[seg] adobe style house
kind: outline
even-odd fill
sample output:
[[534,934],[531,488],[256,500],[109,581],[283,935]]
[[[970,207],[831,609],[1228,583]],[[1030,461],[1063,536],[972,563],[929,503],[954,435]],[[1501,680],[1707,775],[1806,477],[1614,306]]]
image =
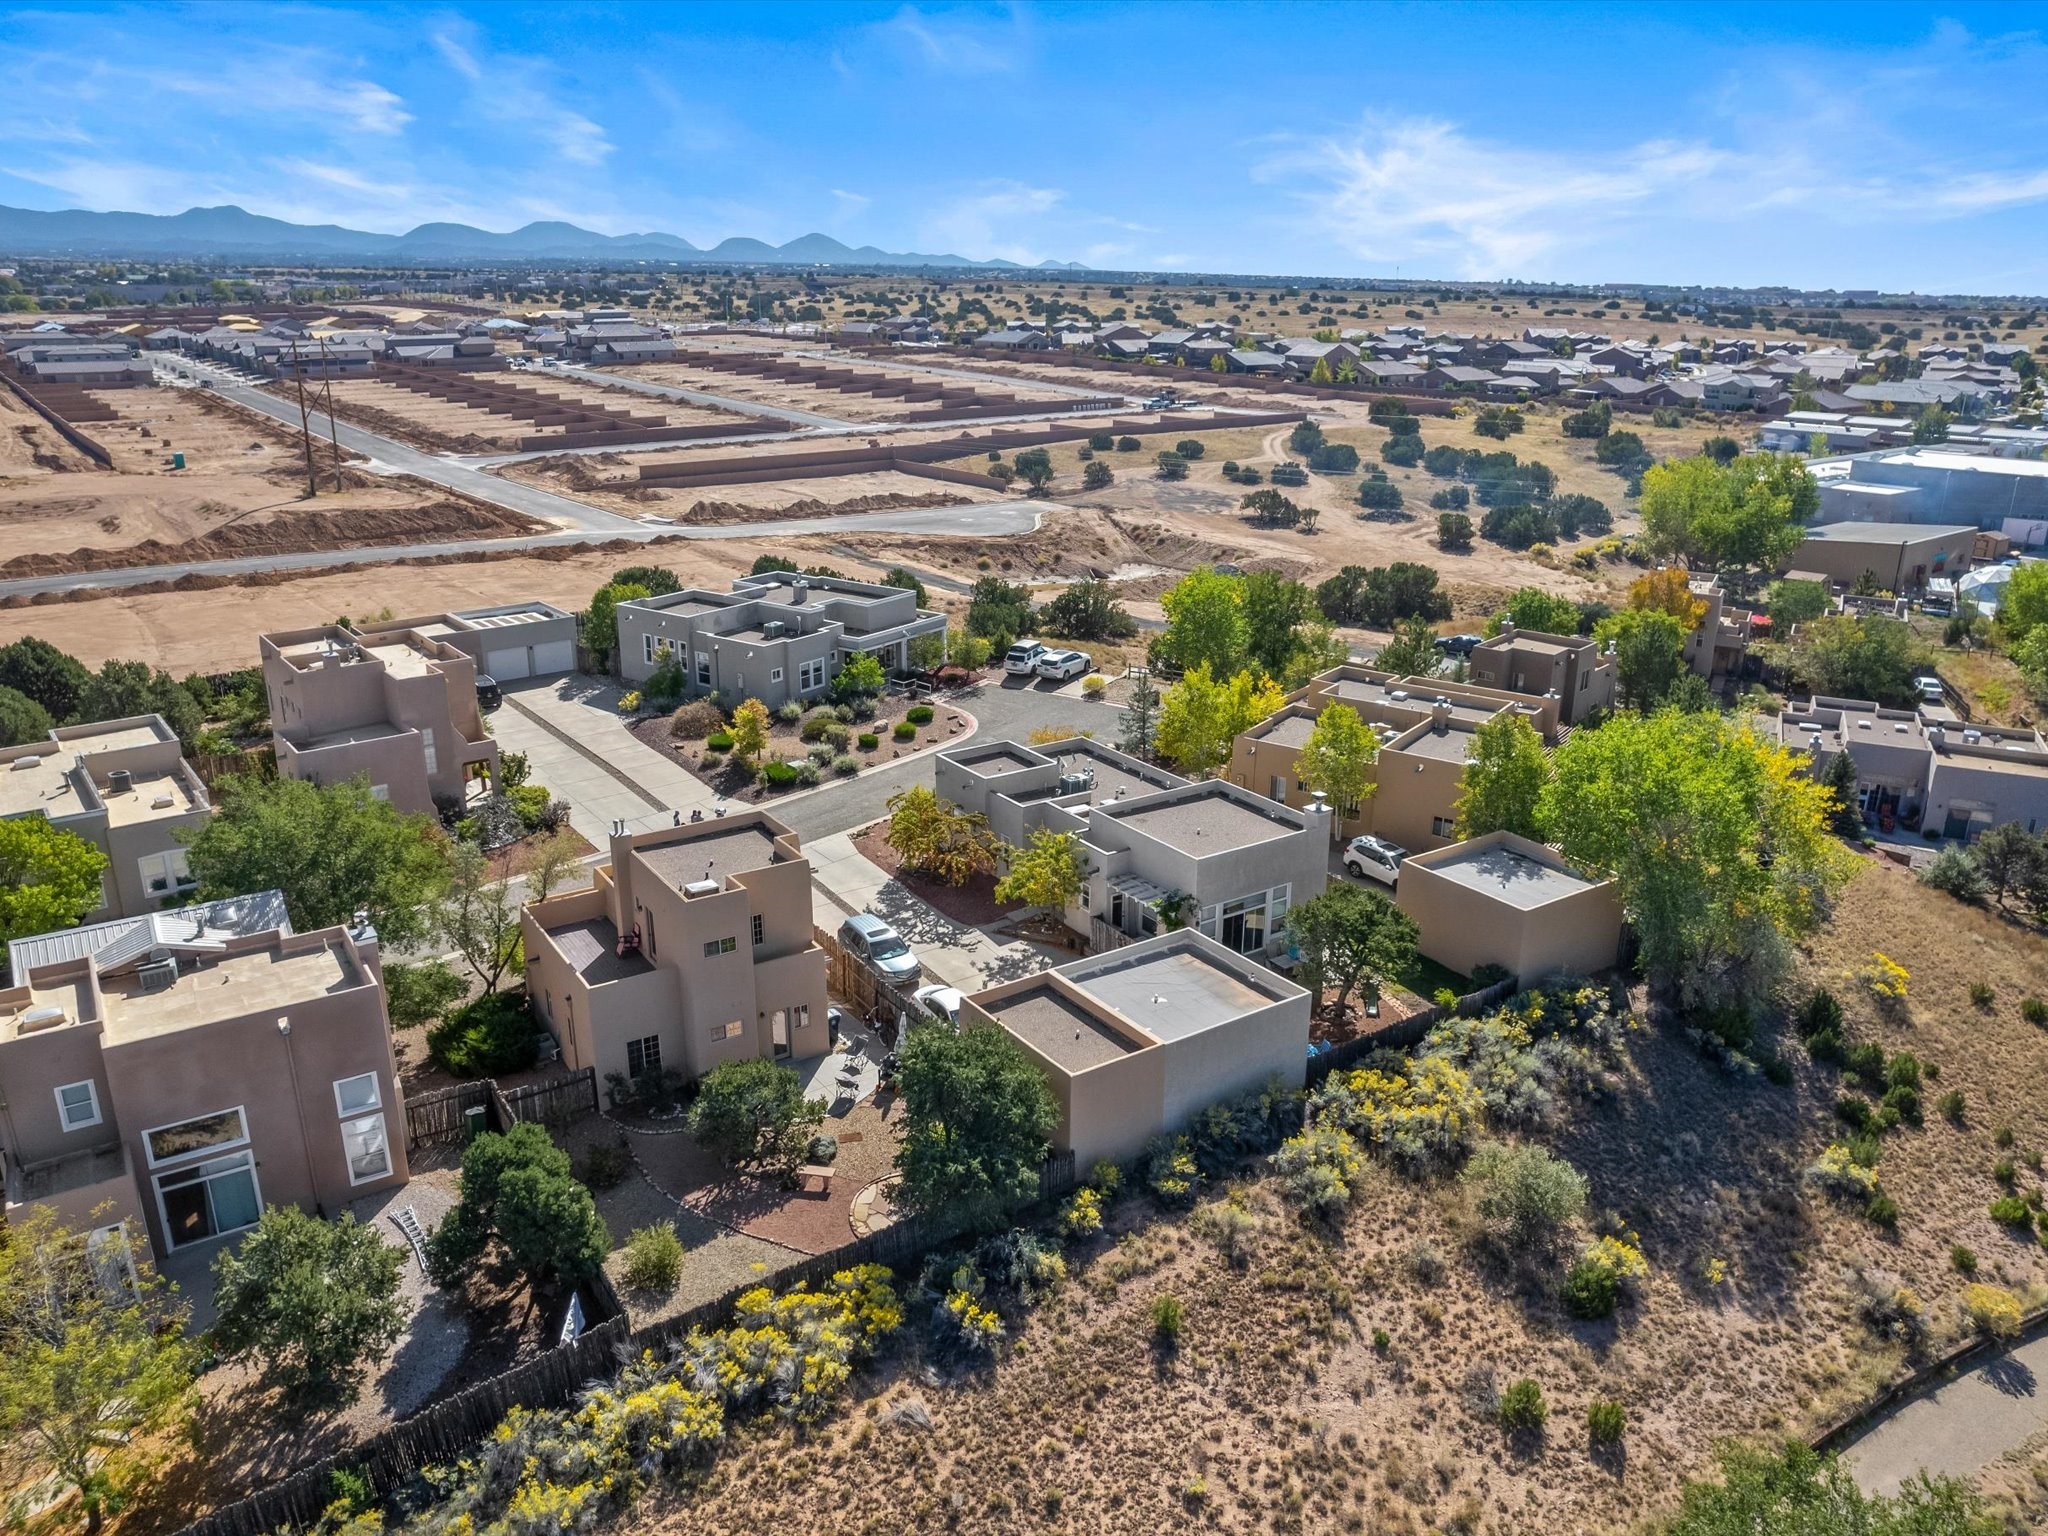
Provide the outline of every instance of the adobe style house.
[[416,628],[363,633],[339,625],[262,636],[259,641],[280,776],[333,784],[363,773],[375,794],[403,811],[433,813],[437,799],[465,800],[474,780],[497,777],[498,747],[484,730],[476,692],[477,664],[470,654],[448,641]]
[[77,1230],[125,1224],[161,1258],[252,1226],[265,1205],[295,1204],[324,1215],[407,1178],[405,1123],[374,931],[333,928],[293,935],[274,893],[92,928],[65,930],[10,945],[14,984],[0,993],[0,1145],[4,1149],[7,1205],[44,1204]]
[[765,813],[754,812],[611,839],[611,863],[598,867],[593,888],[527,905],[522,914],[527,989],[540,1020],[557,1040],[565,1066],[633,1079],[668,1069],[693,1080],[723,1062],[759,1057],[788,1061],[823,1054],[829,1047],[825,952],[814,942],[810,867],[793,832]]
[[1781,711],[1777,730],[1780,745],[1809,753],[1816,776],[1824,773],[1833,757],[1846,751],[1855,766],[1857,805],[1868,824],[1889,830],[1886,824],[1968,842],[2001,823],[2017,823],[2034,833],[2048,826],[2048,747],[2037,732],[1975,726],[1931,718],[1919,711],[1883,708],[1871,702],[1819,696]]
[[139,915],[193,889],[195,884],[187,862],[184,835],[197,831],[213,812],[206,789],[183,756],[176,735],[158,715],[53,729],[47,740],[0,750],[0,819],[37,814],[99,848],[108,858],[101,905],[86,918]]
[[1224,772],[1232,783],[1301,810],[1314,805],[1316,796],[1299,781],[1299,759],[1323,710],[1335,703],[1351,708],[1380,736],[1375,791],[1354,806],[1333,806],[1339,839],[1372,833],[1413,851],[1440,846],[1451,839],[1465,760],[1477,726],[1509,710],[1522,716],[1548,741],[1556,737],[1558,700],[1452,683],[1443,678],[1400,676],[1346,663],[1316,676],[1275,714],[1238,736]]
[[467,654],[481,674],[501,683],[571,671],[575,668],[576,616],[545,602],[532,601],[396,620],[356,622],[349,628],[364,640],[381,640],[384,636],[413,632],[425,639],[446,643]]
[[1088,874],[1079,899],[1061,916],[1098,948],[1113,947],[1172,928],[1176,908],[1192,926],[1237,954],[1262,955],[1277,946],[1281,918],[1291,905],[1320,895],[1327,881],[1331,815],[1320,804],[1299,810],[1274,803],[1222,780],[1190,782],[1080,737],[1039,747],[1009,742],[978,742],[938,754],[934,772],[937,794],[987,818],[1000,839],[1019,845],[1034,828],[1079,834]]
[[1499,634],[1475,648],[1470,657],[1471,680],[1480,686],[1521,695],[1556,696],[1560,724],[1575,725],[1596,711],[1614,706],[1617,666],[1591,637],[1558,635],[1518,629],[1511,621],[1503,621]]
[[873,654],[888,672],[908,669],[910,641],[918,635],[944,633],[945,615],[917,609],[914,592],[893,586],[828,577],[767,573],[738,578],[731,593],[691,589],[619,604],[616,610],[618,666],[627,682],[644,682],[671,652],[681,660],[689,695],[717,693],[732,699],[757,698],[772,709],[792,700],[802,702],[822,697],[843,665],[857,653]]
[[1747,655],[1752,627],[1750,610],[1726,607],[1717,576],[1692,578],[1688,587],[1693,598],[1707,605],[1701,621],[1685,639],[1680,657],[1692,672],[1709,680],[1740,668]]
[[1623,914],[1611,882],[1587,879],[1542,845],[1508,832],[1497,832],[1409,857],[1403,861],[1395,901],[1417,925],[1419,952],[1465,977],[1484,964],[1501,965],[1525,987],[1549,976],[1591,974],[1616,964]]
[[1002,1028],[1046,1076],[1061,1114],[1053,1145],[1073,1152],[1078,1166],[1133,1157],[1155,1135],[1178,1128],[1206,1106],[1259,1088],[1271,1080],[1298,1089],[1305,1079],[1311,1000],[1304,988],[1198,932],[1181,929],[970,995],[961,1004],[961,1028]]

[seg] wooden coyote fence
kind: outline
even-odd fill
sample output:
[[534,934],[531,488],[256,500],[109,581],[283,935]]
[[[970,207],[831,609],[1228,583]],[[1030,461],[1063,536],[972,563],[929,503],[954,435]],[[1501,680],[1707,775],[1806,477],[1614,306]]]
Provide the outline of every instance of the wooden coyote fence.
[[502,1133],[518,1122],[538,1122],[559,1128],[599,1109],[595,1068],[586,1068],[542,1082],[521,1085],[505,1090],[488,1078],[462,1083],[406,1098],[408,1151],[427,1145],[459,1142],[467,1136],[469,1109],[484,1107],[487,1129]]

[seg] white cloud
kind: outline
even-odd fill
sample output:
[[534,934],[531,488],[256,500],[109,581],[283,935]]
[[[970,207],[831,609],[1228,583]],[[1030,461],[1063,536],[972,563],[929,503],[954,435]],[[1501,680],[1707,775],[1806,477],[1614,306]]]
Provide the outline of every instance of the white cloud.
[[217,110],[231,108],[249,116],[288,112],[297,121],[317,121],[326,117],[357,132],[379,136],[397,135],[414,119],[399,95],[370,79],[335,78],[331,61],[293,48],[227,60],[209,58],[200,70],[145,69],[135,72],[142,89],[205,100]]
[[1021,25],[1015,15],[1007,25],[993,25],[973,17],[955,14],[931,15],[909,5],[874,30],[933,70],[949,74],[982,74],[1010,72],[1018,67],[1029,45]]
[[850,217],[863,211],[872,204],[872,197],[856,192],[832,187],[831,195],[839,205],[839,211],[842,216]]
[[950,252],[974,259],[1000,258],[1033,266],[1046,256],[1042,248],[1025,243],[1024,228],[1042,228],[1043,216],[1055,210],[1066,198],[1064,190],[1034,187],[1016,181],[993,181],[936,209],[919,225],[920,248],[932,254]]
[[452,24],[431,34],[433,45],[452,70],[470,83],[469,104],[479,115],[514,132],[522,132],[544,143],[558,159],[580,166],[602,165],[614,148],[605,130],[594,121],[554,98],[544,84],[545,61],[486,53],[474,43],[466,26]]

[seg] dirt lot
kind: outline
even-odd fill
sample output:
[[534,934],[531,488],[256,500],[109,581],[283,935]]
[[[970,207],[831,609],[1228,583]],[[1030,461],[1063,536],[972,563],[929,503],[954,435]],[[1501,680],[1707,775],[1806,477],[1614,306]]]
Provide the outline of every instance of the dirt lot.
[[[631,377],[693,389],[750,402],[790,407],[856,423],[899,421],[909,412],[936,408],[938,401],[912,402],[733,373],[677,362],[639,365],[617,371]],[[840,353],[822,354],[812,347],[772,352],[791,361],[814,362],[822,367],[853,367],[901,380],[956,389],[975,388],[986,394],[1014,394],[1028,401],[1058,402],[1069,397],[1063,391],[1046,389],[1021,376],[1014,387],[956,377],[946,372],[901,362]],[[730,348],[717,339],[684,338],[682,344],[693,349],[744,352],[760,356],[764,348]],[[1105,394],[1127,394],[1122,387],[1105,387]]]
[[1005,492],[953,485],[894,471],[805,479],[684,488],[648,484],[637,479],[637,465],[652,461],[668,462],[680,455],[597,455],[562,455],[499,466],[495,472],[503,477],[570,494],[594,505],[635,518],[659,516],[686,523],[727,522],[784,517],[806,517],[898,507],[943,506],[966,502],[1008,499]]
[[[377,379],[336,380],[332,396],[341,418],[431,451],[474,453],[517,450],[526,438],[562,436],[572,428],[545,425],[435,397]],[[734,414],[548,375],[490,373],[483,377],[543,401],[559,400],[572,406],[626,410],[635,416],[655,418],[671,426],[738,422]]]
[[[1802,1193],[1800,1171],[1833,1135],[1837,1075],[1796,1058],[1790,1087],[1728,1075],[1668,1029],[1637,1036],[1631,1066],[1607,1095],[1580,1109],[1555,1146],[1591,1177],[1593,1201],[1639,1232],[1653,1271],[1645,1295],[1608,1324],[1571,1321],[1544,1289],[1475,1254],[1469,1208],[1457,1184],[1417,1185],[1385,1171],[1336,1236],[1306,1230],[1262,1179],[1236,1188],[1251,1230],[1233,1264],[1193,1220],[1126,1205],[1105,1240],[1068,1256],[1073,1280],[1037,1314],[1013,1322],[1007,1358],[986,1374],[933,1372],[908,1338],[861,1387],[859,1401],[797,1448],[780,1428],[741,1437],[701,1490],[648,1511],[669,1532],[867,1531],[1162,1530],[1617,1532],[1670,1505],[1680,1476],[1698,1471],[1724,1435],[1798,1432],[1866,1393],[1899,1359],[1858,1320],[1848,1266],[1875,1264],[1918,1293],[1939,1335],[1958,1328],[1949,1244],[1972,1246],[1983,1278],[2042,1293],[2048,1255],[2002,1234],[1985,1216],[1996,1129],[2011,1125],[2022,1165],[2048,1145],[2048,1101],[2037,1090],[2048,1039],[2017,1016],[2019,997],[2048,989],[2048,946],[1987,916],[1963,914],[1895,869],[1871,867],[1804,965],[1843,996],[1854,1036],[1914,1050],[1969,1101],[1960,1127],[1938,1117],[1888,1136],[1881,1175],[1903,1210],[1897,1237]],[[1852,980],[1877,941],[1913,972],[1910,1019],[1881,1023]],[[1523,1375],[1537,1379],[1551,1407],[1545,1434],[1508,1438],[1491,1416],[1494,1392]],[[1598,1396],[1626,1404],[1629,1431],[1618,1453],[1588,1446],[1585,1407]],[[1177,1351],[1152,1346],[1150,1304],[1171,1293],[1187,1317]],[[930,1411],[930,1432],[881,1419],[914,1396]],[[1973,978],[1993,983],[1996,1006],[1978,1011],[1964,993]],[[1722,1283],[1704,1277],[1708,1258],[1726,1264]]]

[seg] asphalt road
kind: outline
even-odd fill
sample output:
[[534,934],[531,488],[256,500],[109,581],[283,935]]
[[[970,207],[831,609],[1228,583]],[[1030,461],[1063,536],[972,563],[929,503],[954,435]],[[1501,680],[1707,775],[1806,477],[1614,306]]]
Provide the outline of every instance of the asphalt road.
[[2048,1333],[2041,1333],[1910,1400],[1880,1419],[1843,1452],[1843,1461],[1865,1492],[1893,1495],[1907,1479],[1921,1472],[1970,1479],[1985,1467],[2048,1430],[2048,1394],[2041,1390],[2040,1375],[2048,1370]]
[[891,510],[811,518],[692,527],[621,520],[621,526],[523,537],[404,544],[166,564],[51,575],[0,582],[0,597],[87,588],[124,587],[175,579],[191,574],[240,575],[269,570],[324,570],[383,560],[582,544],[615,538],[643,542],[670,536],[706,540],[870,532],[921,533],[998,537],[1027,533],[1035,529],[1046,502],[1013,501]]

